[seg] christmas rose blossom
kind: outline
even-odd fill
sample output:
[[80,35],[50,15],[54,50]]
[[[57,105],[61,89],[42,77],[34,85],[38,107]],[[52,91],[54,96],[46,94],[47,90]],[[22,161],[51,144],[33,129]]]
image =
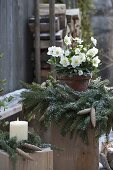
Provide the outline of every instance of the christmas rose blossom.
[[95,47],[97,44],[97,40],[93,37],[91,37],[91,40]]
[[80,66],[81,62],[80,58],[81,57],[77,56],[74,55],[71,60],[71,64],[74,69],[76,66]]
[[72,41],[71,37],[70,37],[66,35],[64,38],[64,43],[67,45],[71,45],[71,39]]
[[99,62],[100,64],[100,60],[97,55],[95,58],[93,58],[92,62],[94,67],[98,67]]
[[64,55],[67,56],[69,56],[70,52],[68,49],[64,51]]
[[83,42],[84,41],[77,37],[74,39],[72,40],[75,40],[78,44],[82,44]]
[[80,49],[78,48],[75,49],[75,54],[79,54],[80,53]]
[[89,49],[86,54],[88,56],[94,57],[98,52],[98,49],[94,47],[90,49]]
[[86,57],[84,53],[80,53],[79,55],[81,62],[85,62],[86,61]]
[[48,61],[48,63],[54,66],[57,71],[58,74],[70,75],[72,76],[77,75],[82,76],[80,75],[85,75],[85,76],[93,73],[99,65],[100,61],[97,55],[98,53],[98,49],[95,47],[97,43],[97,41],[95,38],[91,37],[88,44],[86,44],[86,42],[79,38],[78,37],[74,38],[71,36],[66,35],[64,38],[64,44],[62,48],[60,47],[53,46],[48,48],[48,52],[47,54],[52,56]]
[[61,57],[60,62],[61,65],[63,65],[63,67],[68,67],[66,66],[70,65],[70,63],[67,57]]
[[83,71],[81,70],[79,70],[78,73],[79,76],[83,75]]
[[47,54],[50,55],[54,56],[53,55],[53,53],[56,47],[57,46],[51,46],[53,47],[49,47],[48,50]]

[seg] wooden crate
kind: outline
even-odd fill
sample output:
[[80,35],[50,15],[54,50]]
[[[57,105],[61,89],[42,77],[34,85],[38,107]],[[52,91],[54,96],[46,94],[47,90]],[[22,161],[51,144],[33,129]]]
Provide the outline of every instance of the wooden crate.
[[[67,24],[66,13],[66,5],[64,4],[55,4],[55,16],[59,18],[60,26],[60,28],[61,30],[66,28]],[[40,15],[43,16],[49,16],[49,4],[40,4]]]
[[[34,160],[32,161],[26,160],[21,157],[18,157],[18,159],[16,163],[16,170],[53,170],[53,152],[49,149],[50,150],[46,149],[47,150],[40,151],[30,154]],[[12,161],[10,159],[8,154],[3,151],[0,151],[0,170],[13,170]]]
[[52,126],[45,135],[45,140],[50,143],[61,149],[63,149],[63,151],[55,150],[53,153],[53,169],[56,170],[98,170],[99,162],[99,148],[98,143],[95,138],[95,132],[93,128],[89,128],[88,133],[89,144],[88,145],[84,143],[83,143],[82,139],[78,136],[77,136],[72,139],[71,140],[69,135],[68,135],[65,137],[64,137],[60,135],[60,130],[54,125],[52,125]]

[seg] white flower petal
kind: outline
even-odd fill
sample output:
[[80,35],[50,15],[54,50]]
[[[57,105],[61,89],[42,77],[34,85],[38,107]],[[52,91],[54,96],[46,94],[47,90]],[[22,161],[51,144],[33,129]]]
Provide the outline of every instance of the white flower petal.
[[61,47],[54,47],[53,49],[52,56],[57,57],[59,57],[63,55],[63,51]]
[[74,39],[78,44],[82,44],[83,40],[77,37]]
[[72,41],[71,37],[68,37],[67,34],[64,38],[64,43],[67,45],[71,45],[71,39]]
[[81,57],[77,56],[74,55],[71,60],[71,64],[74,69],[76,66],[80,66],[81,62],[80,58]]
[[67,57],[61,57],[60,62],[61,65],[63,65],[63,67],[68,67],[66,66],[70,65],[70,63]]
[[53,57],[54,53],[54,52],[56,48],[56,46],[51,46],[53,47],[49,47],[48,50],[47,54],[50,55],[52,55]]
[[94,47],[90,49],[89,49],[86,54],[88,56],[94,57],[98,52],[98,49]]
[[79,54],[80,53],[80,49],[78,48],[75,49],[75,54]]
[[97,44],[97,40],[93,37],[91,37],[91,40],[95,47]]
[[86,57],[85,53],[80,53],[79,55],[81,62],[85,62],[86,61]]
[[79,70],[78,73],[79,76],[83,75],[83,71],[81,70]]
[[93,58],[92,62],[94,67],[98,67],[99,62],[100,64],[100,60],[97,55],[95,58]]
[[70,52],[69,50],[65,50],[64,54],[66,55],[64,56],[69,56]]

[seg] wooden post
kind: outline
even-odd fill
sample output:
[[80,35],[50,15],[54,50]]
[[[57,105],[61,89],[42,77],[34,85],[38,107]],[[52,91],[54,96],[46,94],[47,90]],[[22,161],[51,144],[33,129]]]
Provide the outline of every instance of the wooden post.
[[35,68],[36,82],[40,83],[41,81],[41,66],[40,51],[40,17],[39,8],[40,10],[39,6],[40,2],[39,4],[39,0],[35,0],[35,13],[36,17],[35,26]]
[[55,45],[55,0],[49,0],[49,8],[50,22],[50,43],[51,45]]
[[62,151],[58,150],[54,150],[53,155],[53,169],[56,170],[98,170],[99,166],[99,147],[98,142],[95,137],[95,130],[91,127],[89,127],[88,132],[88,137],[89,143],[87,144],[84,143],[82,139],[78,136],[74,136],[73,139],[70,139],[70,135],[69,134],[65,136],[66,137],[61,136],[60,131],[56,125],[52,124],[52,126],[50,130],[45,135],[45,141],[50,143],[54,146],[58,147],[58,148],[62,149]]
[[[53,46],[55,45],[55,0],[49,0],[49,8],[50,22],[50,45]],[[55,77],[55,72],[54,67],[51,67],[51,71],[53,72],[53,76]]]

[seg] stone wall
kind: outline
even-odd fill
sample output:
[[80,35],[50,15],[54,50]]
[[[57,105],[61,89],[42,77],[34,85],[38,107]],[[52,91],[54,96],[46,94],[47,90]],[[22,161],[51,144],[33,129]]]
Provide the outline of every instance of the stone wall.
[[102,60],[102,64],[100,68],[101,71],[100,72],[101,77],[104,79],[106,78],[110,80],[110,84],[113,85],[113,0],[93,0],[94,3],[95,13],[92,17],[92,27],[94,32],[94,36],[97,38],[98,42],[98,47],[100,50],[100,54],[99,54]]

